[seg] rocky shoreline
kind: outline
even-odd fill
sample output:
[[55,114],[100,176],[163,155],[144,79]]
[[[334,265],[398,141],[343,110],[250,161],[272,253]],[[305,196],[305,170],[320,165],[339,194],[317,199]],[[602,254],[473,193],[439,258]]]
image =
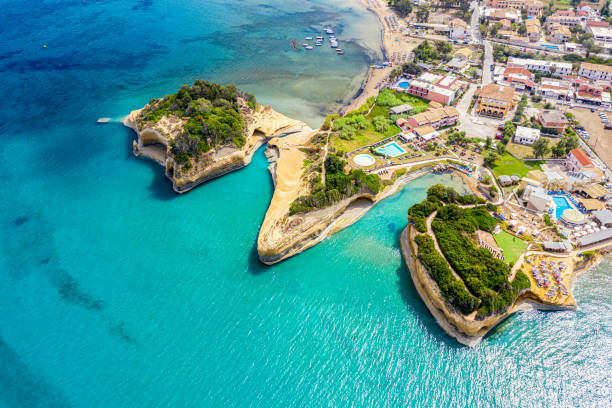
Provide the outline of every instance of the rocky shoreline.
[[[403,258],[409,271],[416,290],[424,303],[438,324],[447,334],[458,342],[469,347],[473,347],[480,343],[489,332],[508,317],[517,312],[536,309],[549,311],[576,310],[577,306],[573,298],[565,305],[544,302],[532,292],[530,288],[521,291],[514,302],[505,313],[491,315],[482,320],[478,320],[471,316],[465,316],[451,309],[448,304],[442,297],[437,285],[417,257],[417,250],[414,241],[415,231],[412,225],[408,225],[402,232],[400,241]],[[572,271],[572,279],[574,283],[579,271],[585,271],[596,262],[592,261]]]
[[310,130],[304,123],[287,117],[266,106],[261,106],[248,116],[246,142],[242,147],[230,146],[223,146],[209,153],[206,161],[199,163],[188,171],[177,171],[177,165],[170,150],[171,140],[182,132],[182,123],[174,118],[164,117],[156,123],[139,128],[138,123],[138,117],[142,109],[133,111],[122,121],[124,125],[134,130],[138,137],[133,143],[133,151],[136,156],[148,158],[165,167],[165,174],[172,182],[174,191],[178,193],[184,193],[212,179],[240,169],[248,165],[257,149],[267,142],[272,137]]
[[264,264],[271,265],[300,253],[339,231],[355,223],[379,202],[401,190],[406,183],[432,171],[434,166],[421,168],[415,172],[407,173],[399,177],[390,185],[376,195],[364,193],[346,198],[330,206],[303,214],[289,215],[290,205],[306,187],[302,185],[301,172],[303,157],[295,146],[296,142],[304,143],[317,133],[315,132],[304,138],[292,135],[281,139],[274,139],[269,142],[267,150],[275,150],[267,154],[273,161],[269,168],[275,184],[275,191],[258,236],[257,247],[259,258]]

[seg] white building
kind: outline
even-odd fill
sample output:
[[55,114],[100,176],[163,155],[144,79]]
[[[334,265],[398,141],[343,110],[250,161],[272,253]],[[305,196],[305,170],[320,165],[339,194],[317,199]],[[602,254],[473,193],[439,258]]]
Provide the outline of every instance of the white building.
[[549,73],[553,72],[558,75],[570,75],[573,67],[571,63],[560,62],[554,61],[549,61],[530,59],[524,59],[512,57],[509,57],[507,65],[509,67],[522,67],[527,69],[532,70]]
[[526,207],[529,209],[540,212],[548,212],[552,208],[554,204],[552,199],[542,187],[535,186],[531,185],[527,185],[524,189],[522,197],[522,200],[526,202]]
[[592,33],[594,41],[600,45],[604,46],[612,44],[612,29],[607,27],[587,26],[587,32]]
[[450,38],[453,39],[459,40],[459,39],[463,40],[466,36],[467,32],[467,23],[460,19],[456,18],[451,21],[449,25],[450,31]]
[[578,75],[587,78],[595,80],[612,80],[612,67],[610,66],[598,64],[589,63],[583,62],[585,63],[581,63]]
[[577,148],[570,151],[566,159],[566,165],[569,171],[579,171],[585,168],[591,168],[595,167],[593,163],[586,153],[580,148]]
[[525,127],[521,126],[517,126],[514,138],[514,142],[517,143],[527,145],[531,145],[540,138],[540,130],[538,129]]

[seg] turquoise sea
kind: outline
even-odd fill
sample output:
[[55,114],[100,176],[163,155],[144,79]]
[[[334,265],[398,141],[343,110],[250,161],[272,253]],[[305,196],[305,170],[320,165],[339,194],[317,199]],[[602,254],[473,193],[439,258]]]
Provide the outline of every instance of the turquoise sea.
[[[159,166],[131,155],[132,133],[116,122],[96,126],[98,116],[118,117],[197,78],[236,83],[278,110],[316,126],[357,91],[368,63],[380,60],[380,32],[375,17],[356,0],[164,0],[2,0],[0,4],[0,407],[344,407],[459,406],[482,407],[603,407],[612,406],[612,263],[609,258],[579,279],[575,295],[579,304],[578,312],[528,312],[509,318],[473,350],[459,345],[440,330],[418,297],[401,258],[398,239],[410,205],[422,199],[428,186],[436,182],[460,186],[451,176],[427,176],[416,180],[369,212],[363,219],[311,249],[270,268],[258,263],[254,243],[273,190],[263,150],[257,152],[250,166],[179,196],[173,193]],[[346,54],[340,58],[328,49],[290,51],[288,39],[316,35],[327,23],[336,29]]]

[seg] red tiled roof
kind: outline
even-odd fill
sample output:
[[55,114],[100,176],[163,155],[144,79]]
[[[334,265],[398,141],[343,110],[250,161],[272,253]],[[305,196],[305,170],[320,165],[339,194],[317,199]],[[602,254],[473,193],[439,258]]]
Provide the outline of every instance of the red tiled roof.
[[[606,21],[587,21],[586,24],[587,26],[594,27],[600,27],[609,28],[610,26],[608,22]],[[585,11],[584,14],[587,14]]]
[[577,148],[570,151],[570,152],[582,166],[586,166],[594,164],[593,163],[582,149]]

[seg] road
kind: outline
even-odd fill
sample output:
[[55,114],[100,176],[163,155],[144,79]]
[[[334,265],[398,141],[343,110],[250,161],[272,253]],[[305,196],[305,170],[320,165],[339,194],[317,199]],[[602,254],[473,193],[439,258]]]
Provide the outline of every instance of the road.
[[482,78],[482,84],[483,86],[491,83],[492,79],[492,73],[491,68],[493,64],[493,57],[492,46],[490,42],[485,40],[484,45],[485,54],[484,54]]
[[482,75],[481,81],[483,86],[492,83],[492,78],[491,67],[493,63],[493,57],[492,46],[490,42],[482,39],[479,29],[480,8],[477,2],[472,2],[473,11],[471,19],[471,25],[472,37],[477,44],[484,44],[484,49],[485,53],[484,57]]
[[476,43],[481,43],[482,39],[480,34],[479,27],[480,9],[477,2],[473,2],[471,6],[474,10],[472,14],[471,23],[472,38],[473,38]]

